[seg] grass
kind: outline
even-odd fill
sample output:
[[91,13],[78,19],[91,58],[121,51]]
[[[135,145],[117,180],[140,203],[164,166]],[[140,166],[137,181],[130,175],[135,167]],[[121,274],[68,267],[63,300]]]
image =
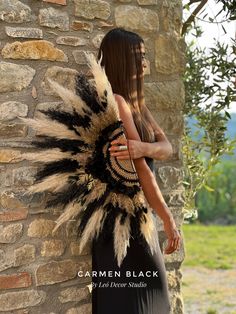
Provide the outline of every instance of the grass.
[[200,313],[203,314],[236,314],[236,301],[235,297],[236,293],[236,254],[235,245],[236,225],[228,226],[193,224],[183,224],[182,229],[185,251],[185,258],[182,264],[182,271],[183,275],[182,282],[182,293],[184,301],[186,314]]
[[235,239],[236,231],[236,225],[226,226],[213,225],[189,224],[184,224],[182,227],[183,236],[185,248],[185,259],[182,266],[188,266],[192,267],[197,266],[202,266],[211,269],[230,269],[236,266],[236,261]]

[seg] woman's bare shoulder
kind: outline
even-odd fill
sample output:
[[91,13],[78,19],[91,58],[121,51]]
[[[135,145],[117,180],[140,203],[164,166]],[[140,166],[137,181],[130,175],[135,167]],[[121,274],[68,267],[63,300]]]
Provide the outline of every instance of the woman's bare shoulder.
[[115,99],[118,105],[118,107],[121,118],[122,120],[122,117],[126,116],[130,117],[131,115],[131,110],[128,104],[124,98],[124,97],[118,94],[114,94]]
[[116,93],[113,94],[115,98],[118,103],[121,103],[125,104],[126,102],[124,98],[122,98],[124,97],[118,94],[114,94]]

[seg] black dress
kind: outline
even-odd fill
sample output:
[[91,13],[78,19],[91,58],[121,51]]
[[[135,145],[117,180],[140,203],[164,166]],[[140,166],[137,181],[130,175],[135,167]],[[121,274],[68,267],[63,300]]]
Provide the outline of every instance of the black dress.
[[[127,253],[119,269],[114,255],[113,238],[112,234],[104,241],[101,236],[92,241],[92,270],[96,272],[97,276],[92,275],[92,314],[170,314],[170,301],[167,282],[166,271],[162,253],[159,246],[158,253],[152,254],[144,238],[137,239],[132,236],[132,225],[131,232],[130,245],[127,249]],[[147,163],[153,172],[154,170],[153,159],[146,158]]]

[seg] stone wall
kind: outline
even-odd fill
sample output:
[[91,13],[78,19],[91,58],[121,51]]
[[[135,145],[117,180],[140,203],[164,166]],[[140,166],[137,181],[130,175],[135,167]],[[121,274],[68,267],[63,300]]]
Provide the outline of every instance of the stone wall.
[[[158,182],[180,229],[182,221],[183,189],[181,184],[182,174],[181,137],[183,129],[182,107],[184,100],[184,91],[181,77],[184,70],[184,43],[180,36],[182,5],[181,0],[122,0],[116,1],[75,0],[0,0],[0,156],[0,245],[0,313],[68,313],[91,313],[91,296],[89,287],[90,279],[78,278],[77,271],[91,268],[90,247],[79,256],[76,239],[75,222],[71,221],[53,236],[51,234],[58,212],[44,209],[46,194],[29,198],[23,193],[32,182],[35,166],[30,165],[21,158],[21,152],[27,151],[29,147],[27,143],[35,133],[20,122],[17,117],[35,116],[39,108],[46,108],[60,105],[60,100],[53,95],[46,83],[46,78],[50,77],[72,88],[74,74],[78,71],[88,71],[84,56],[84,51],[96,52],[102,38],[107,31],[114,27],[119,26],[138,32],[145,40],[147,56],[150,61],[146,77],[146,100],[156,119],[164,130],[173,145],[174,153],[169,160],[156,162]],[[181,264],[184,258],[184,249],[182,244],[181,250],[170,255],[165,255],[173,312],[174,314],[183,313],[183,304],[181,296]],[[163,248],[165,236],[161,222],[159,220],[160,244]]]

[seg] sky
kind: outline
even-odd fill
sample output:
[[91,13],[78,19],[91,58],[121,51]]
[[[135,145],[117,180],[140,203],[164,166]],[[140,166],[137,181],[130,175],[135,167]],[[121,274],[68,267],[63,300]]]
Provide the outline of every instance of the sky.
[[[214,23],[215,24],[202,21],[198,19],[198,25],[201,26],[204,31],[202,38],[198,38],[198,43],[201,47],[206,48],[212,46],[214,42],[214,38],[218,39],[220,42],[229,43],[231,42],[231,38],[236,38],[236,21],[224,22],[223,25],[227,33],[225,34],[220,24]],[[207,22],[209,17],[215,18],[213,17],[221,10],[222,6],[221,4],[216,4],[215,0],[208,0],[207,3],[197,16],[202,19],[207,12],[209,16],[204,18]],[[229,110],[227,111],[236,113],[236,102],[233,102]],[[225,19],[224,15],[220,14],[216,19],[217,22]],[[189,3],[189,0],[183,0],[183,4]],[[190,6],[192,7],[191,12],[197,5],[197,4]],[[184,16],[185,21],[186,20],[187,16]]]

